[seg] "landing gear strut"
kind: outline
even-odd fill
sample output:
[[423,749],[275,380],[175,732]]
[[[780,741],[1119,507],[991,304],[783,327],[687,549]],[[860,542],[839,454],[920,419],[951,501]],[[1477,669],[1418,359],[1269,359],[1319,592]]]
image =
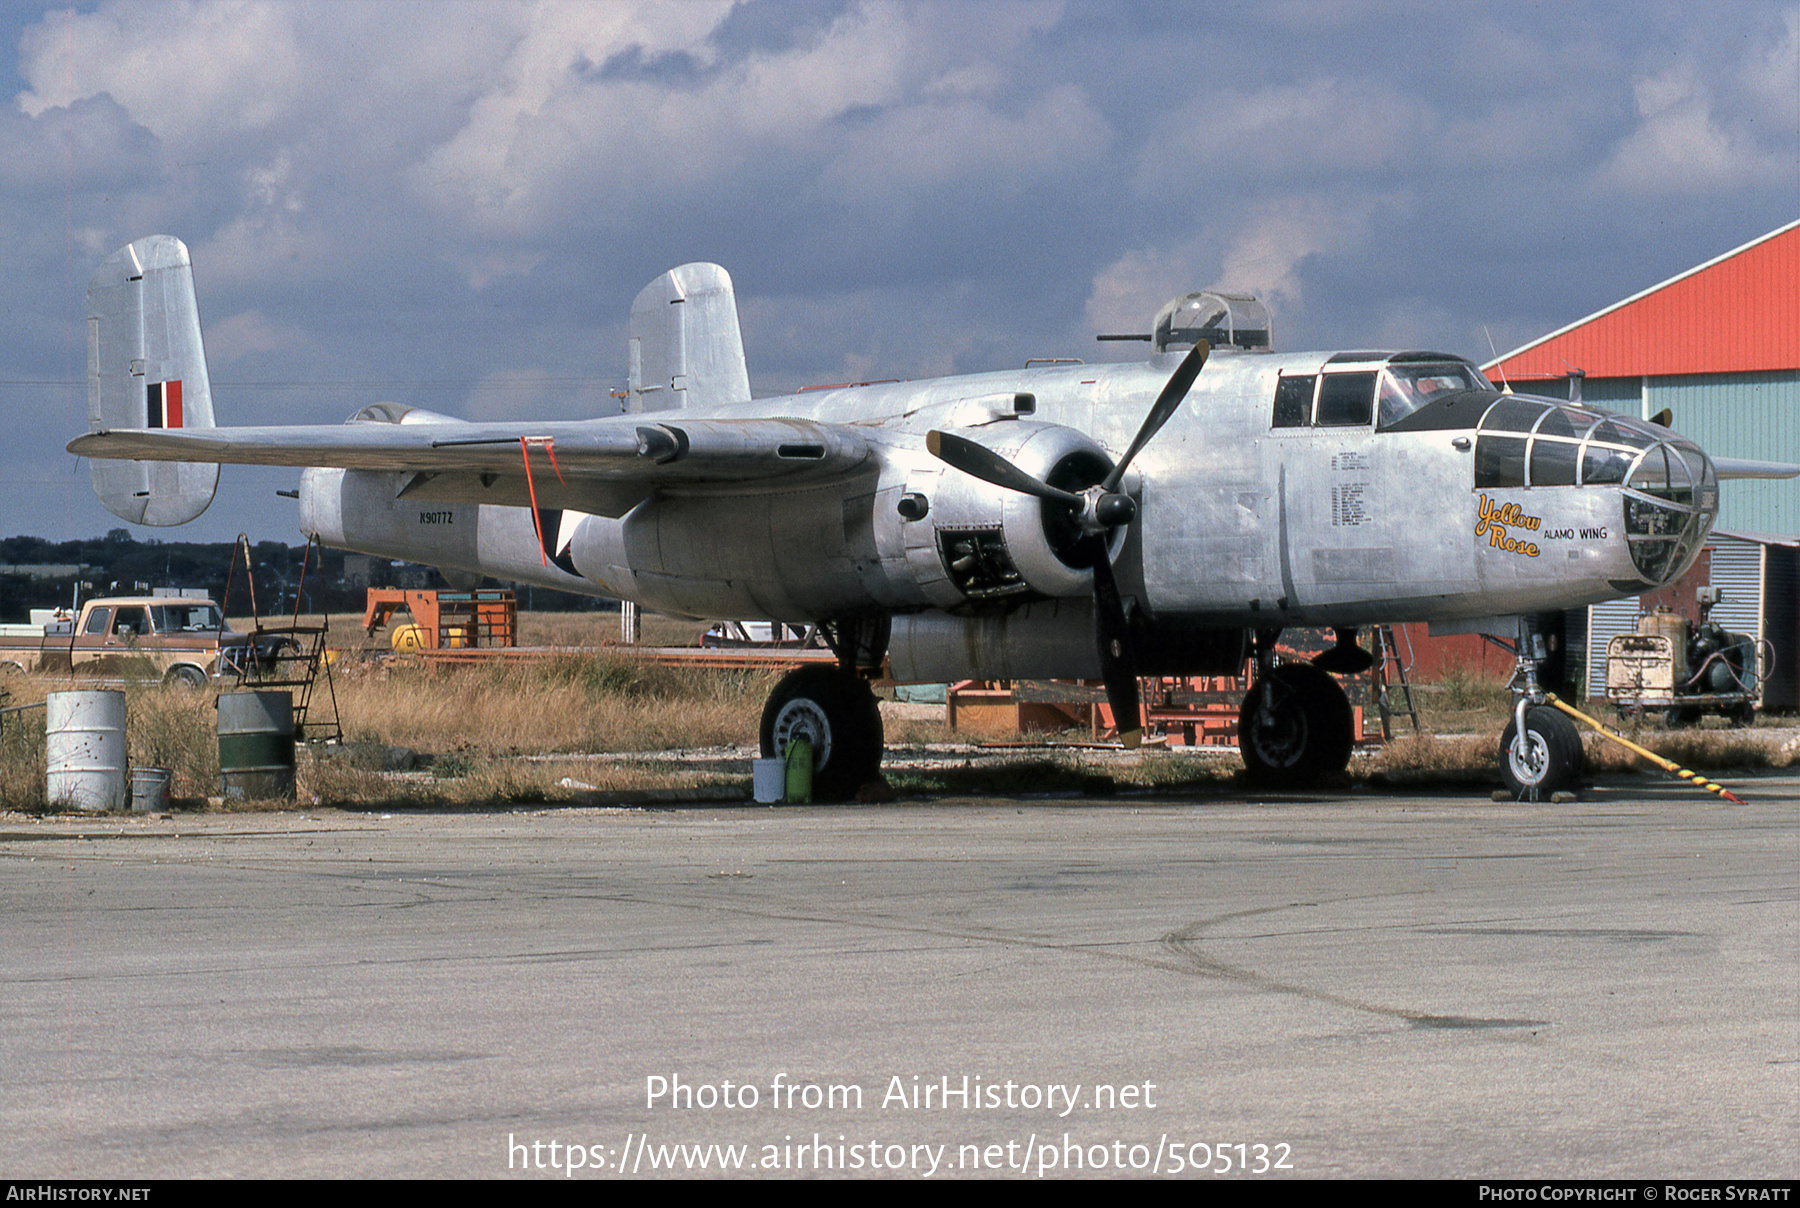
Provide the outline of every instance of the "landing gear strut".
[[1518,639],[1513,649],[1518,662],[1510,685],[1514,696],[1513,714],[1500,739],[1500,762],[1502,779],[1508,791],[1520,800],[1537,801],[1557,792],[1574,790],[1585,768],[1585,755],[1579,732],[1562,712],[1545,704],[1545,695],[1537,679],[1537,670],[1547,653],[1543,636],[1538,632],[1534,617],[1520,618]]
[[1243,702],[1239,722],[1239,745],[1250,781],[1261,786],[1285,789],[1307,787],[1342,772],[1347,767],[1354,743],[1353,713],[1346,695],[1332,676],[1314,665],[1297,663],[1275,665],[1273,650],[1278,631],[1260,631],[1256,636],[1256,680]]

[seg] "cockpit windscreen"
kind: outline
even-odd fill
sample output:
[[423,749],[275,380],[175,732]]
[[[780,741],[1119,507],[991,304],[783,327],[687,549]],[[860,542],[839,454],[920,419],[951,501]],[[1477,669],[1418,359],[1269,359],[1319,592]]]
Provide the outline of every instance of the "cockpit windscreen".
[[1473,366],[1461,361],[1389,363],[1383,371],[1379,393],[1379,426],[1385,428],[1429,403],[1466,390],[1490,388],[1488,382]]

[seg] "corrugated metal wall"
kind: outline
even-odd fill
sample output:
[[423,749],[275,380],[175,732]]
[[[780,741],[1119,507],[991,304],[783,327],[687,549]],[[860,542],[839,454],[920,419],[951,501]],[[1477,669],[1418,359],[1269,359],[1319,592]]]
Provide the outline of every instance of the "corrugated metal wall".
[[[1673,427],[1714,455],[1800,463],[1800,370],[1770,372],[1649,378],[1644,385],[1648,411],[1653,415],[1667,406],[1674,414]],[[1800,480],[1734,480],[1722,484],[1719,528],[1753,533],[1800,534]]]
[[1640,611],[1640,603],[1637,597],[1626,598],[1593,605],[1589,607],[1586,670],[1587,695],[1589,700],[1602,701],[1606,700],[1606,657],[1608,644],[1613,637],[1634,632],[1636,620]]
[[1639,377],[1589,379],[1583,383],[1583,402],[1590,406],[1636,417],[1641,415],[1643,378]]

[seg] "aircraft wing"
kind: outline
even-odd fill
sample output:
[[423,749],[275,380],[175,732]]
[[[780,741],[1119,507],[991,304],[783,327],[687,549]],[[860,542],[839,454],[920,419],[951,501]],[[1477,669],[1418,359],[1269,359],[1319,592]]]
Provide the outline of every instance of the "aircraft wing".
[[852,473],[871,458],[863,433],[849,426],[786,418],[712,419],[666,418],[656,422],[632,415],[590,421],[474,423],[451,420],[398,423],[363,421],[341,425],[168,429],[113,429],[89,433],[70,442],[68,451],[88,458],[337,468],[408,473],[414,476],[397,493],[421,500],[566,507],[616,516],[657,489],[761,487],[835,478]]

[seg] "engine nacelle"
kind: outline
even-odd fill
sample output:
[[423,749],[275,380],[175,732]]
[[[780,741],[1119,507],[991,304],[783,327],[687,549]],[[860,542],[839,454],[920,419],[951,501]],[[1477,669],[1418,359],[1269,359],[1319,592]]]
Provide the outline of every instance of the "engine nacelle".
[[[1092,571],[1074,564],[1072,552],[1080,534],[1066,507],[992,485],[948,467],[916,473],[908,481],[909,496],[922,516],[908,524],[908,547],[928,541],[956,593],[962,600],[983,601],[1035,594],[1054,598],[1083,597],[1092,592]],[[1078,492],[1103,480],[1114,462],[1089,436],[1067,427],[1030,421],[1012,421],[953,431],[996,452],[1026,472],[1061,489]],[[1111,536],[1111,551],[1115,556],[1124,537],[1123,527]],[[912,549],[915,565],[922,550]]]

